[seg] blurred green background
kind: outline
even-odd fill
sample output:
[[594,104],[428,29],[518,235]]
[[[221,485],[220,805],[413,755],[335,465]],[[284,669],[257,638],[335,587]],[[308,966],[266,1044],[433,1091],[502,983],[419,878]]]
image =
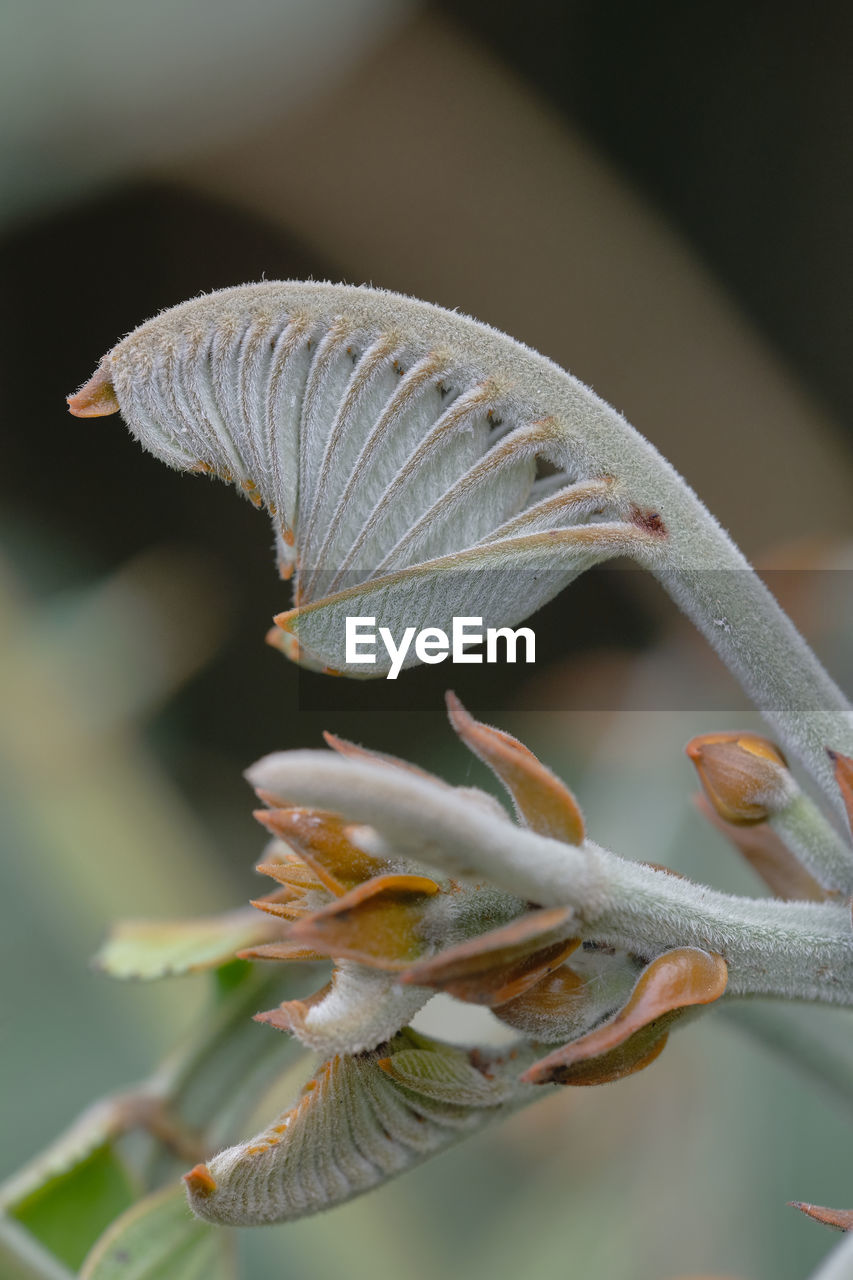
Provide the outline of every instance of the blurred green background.
[[[254,279],[314,276],[393,287],[473,314],[544,350],[606,396],[677,465],[760,566],[843,686],[853,688],[849,303],[853,273],[851,14],[845,5],[666,4],[365,0],[258,0],[146,4],[42,1],[7,5],[0,16],[0,150],[5,178],[0,225],[0,364],[6,427],[0,469],[0,947],[2,951],[2,1170],[9,1174],[99,1094],[146,1074],[203,1006],[200,980],[119,987],[86,968],[111,918],[227,908],[255,892],[251,867],[263,844],[241,771],[266,750],[318,744],[322,727],[413,758],[459,782],[489,783],[452,740],[443,718],[444,667],[413,672],[400,684],[363,686],[300,675],[262,642],[271,615],[289,603],[273,567],[267,523],[225,487],[175,475],[139,451],[116,418],[76,422],[63,403],[117,338],[152,313],[198,292]],[[567,1090],[378,1193],[319,1220],[239,1235],[246,1278],[436,1276],[638,1279],[706,1274],[800,1280],[834,1241],[784,1202],[849,1203],[850,1104],[786,1067],[716,1013],[684,1032],[648,1074],[599,1090]],[[594,838],[627,855],[666,863],[725,889],[760,891],[690,808],[691,771],[680,750],[692,734],[750,722],[738,693],[654,587],[628,572],[592,573],[538,616],[536,673],[453,672],[452,682],[477,715],[515,731],[578,791]],[[827,1014],[843,1038],[851,1020]]]

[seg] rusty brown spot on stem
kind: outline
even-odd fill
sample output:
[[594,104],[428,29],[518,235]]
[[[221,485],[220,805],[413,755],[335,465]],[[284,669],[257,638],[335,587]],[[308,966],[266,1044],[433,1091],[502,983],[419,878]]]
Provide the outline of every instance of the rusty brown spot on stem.
[[652,509],[644,509],[635,504],[630,508],[630,518],[632,523],[650,535],[663,538],[668,537],[668,529],[660,513]]

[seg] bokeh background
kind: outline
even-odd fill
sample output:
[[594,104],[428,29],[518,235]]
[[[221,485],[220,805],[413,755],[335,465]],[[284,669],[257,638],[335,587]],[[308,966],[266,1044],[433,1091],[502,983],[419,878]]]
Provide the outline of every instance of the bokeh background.
[[[327,278],[399,289],[480,317],[554,357],[610,400],[675,463],[763,570],[842,684],[853,688],[850,299],[853,285],[853,16],[848,5],[466,0],[189,0],[132,5],[125,0],[13,0],[0,14],[0,371],[4,425],[0,469],[0,946],[2,953],[0,1176],[37,1151],[94,1096],[145,1074],[203,1006],[202,983],[116,987],[86,966],[112,917],[224,908],[253,894],[251,867],[262,845],[241,771],[266,750],[316,744],[324,727],[430,766],[459,782],[489,783],[450,739],[441,704],[445,668],[411,672],[396,687],[303,677],[262,642],[271,615],[289,603],[273,568],[266,521],[225,487],[170,473],[132,444],[117,418],[76,422],[63,403],[119,336],[156,311],[205,290],[262,278]],[[849,1203],[850,1100],[779,1063],[755,1037],[715,1014],[679,1036],[650,1073],[602,1090],[568,1090],[382,1191],[322,1219],[240,1235],[245,1277],[488,1277],[655,1279],[700,1274],[800,1280],[833,1241],[784,1202]],[[761,891],[690,808],[692,780],[681,746],[692,733],[750,723],[738,693],[654,588],[633,573],[593,573],[538,615],[536,672],[452,674],[474,713],[515,731],[573,784],[598,841],[737,891]],[[853,1029],[845,1015],[831,1015],[842,1043]]]

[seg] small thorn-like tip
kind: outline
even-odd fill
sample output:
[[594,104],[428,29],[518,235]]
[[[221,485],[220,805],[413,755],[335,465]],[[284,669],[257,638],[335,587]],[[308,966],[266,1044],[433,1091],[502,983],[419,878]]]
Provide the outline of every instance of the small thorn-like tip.
[[191,1194],[204,1197],[211,1195],[217,1188],[217,1183],[205,1164],[200,1163],[182,1177],[188,1189]]
[[113,385],[106,371],[99,369],[77,392],[67,397],[67,401],[71,415],[81,418],[108,416],[119,411],[120,408]]
[[799,1210],[809,1217],[822,1224],[844,1232],[853,1232],[853,1210],[840,1210],[805,1202],[790,1201],[787,1205]]
[[[831,748],[827,747],[826,750],[827,755],[832,763],[836,764],[840,754]],[[797,1202],[790,1202],[791,1204],[795,1204]]]
[[277,628],[288,633],[292,631],[292,623],[299,610],[291,609],[280,613],[274,616],[273,621]]

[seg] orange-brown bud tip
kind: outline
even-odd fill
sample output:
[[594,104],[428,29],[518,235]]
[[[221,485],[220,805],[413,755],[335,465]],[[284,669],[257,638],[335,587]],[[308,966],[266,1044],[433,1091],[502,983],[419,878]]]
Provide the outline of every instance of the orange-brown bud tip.
[[273,810],[259,808],[252,811],[253,818],[266,828],[272,832],[276,831],[275,814]]
[[696,768],[705,793],[719,816],[728,822],[737,825],[747,825],[763,822],[791,802],[796,792],[796,787],[787,767],[787,762],[780,749],[767,739],[751,733],[730,732],[701,735],[691,740],[684,749]]
[[217,1184],[206,1165],[201,1163],[182,1176],[191,1194],[206,1197],[216,1191]]
[[830,1226],[842,1231],[853,1231],[853,1210],[838,1210],[822,1206],[814,1205],[809,1203],[792,1201],[788,1203],[789,1207],[798,1209],[808,1216],[825,1225]]
[[106,371],[100,368],[77,392],[66,398],[71,415],[82,418],[107,416],[119,411],[120,408],[113,385]]
[[280,613],[274,616],[273,620],[276,627],[285,632],[291,632],[292,628],[291,624],[299,610],[291,609]]

